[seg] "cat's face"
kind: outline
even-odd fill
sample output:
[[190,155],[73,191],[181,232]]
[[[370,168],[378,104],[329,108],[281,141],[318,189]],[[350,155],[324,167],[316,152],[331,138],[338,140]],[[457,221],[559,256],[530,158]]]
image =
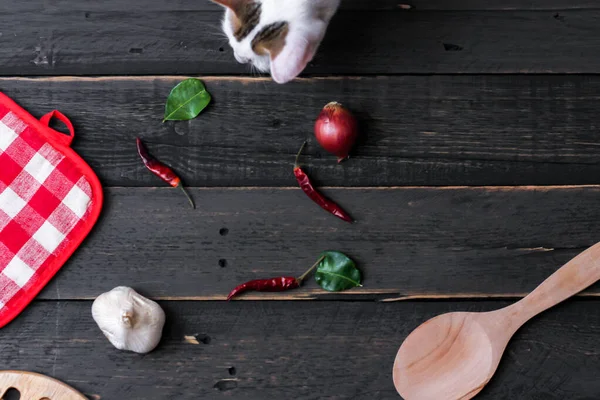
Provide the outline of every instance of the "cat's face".
[[262,72],[270,71],[274,80],[279,83],[286,83],[301,73],[314,56],[325,33],[329,21],[337,9],[340,0],[212,0],[227,7],[223,21],[223,30],[227,35],[237,61],[241,63],[250,63]]

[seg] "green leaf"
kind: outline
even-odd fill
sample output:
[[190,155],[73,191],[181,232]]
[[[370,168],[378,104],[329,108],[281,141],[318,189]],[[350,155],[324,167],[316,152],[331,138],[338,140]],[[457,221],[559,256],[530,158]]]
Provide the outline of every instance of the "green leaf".
[[194,78],[190,78],[181,82],[172,89],[168,97],[165,108],[165,115],[163,121],[172,120],[189,120],[194,118],[211,102],[211,96],[207,91],[202,81]]
[[321,254],[322,260],[318,265],[315,277],[316,282],[325,290],[334,292],[346,290],[357,286],[361,286],[361,272],[356,267],[354,261],[344,254],[340,252],[332,251],[327,251]]

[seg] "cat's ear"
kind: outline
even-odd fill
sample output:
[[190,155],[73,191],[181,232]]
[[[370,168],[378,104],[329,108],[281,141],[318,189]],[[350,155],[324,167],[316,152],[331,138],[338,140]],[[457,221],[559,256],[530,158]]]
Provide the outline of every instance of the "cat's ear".
[[313,40],[310,36],[290,30],[285,36],[281,37],[276,41],[270,44],[271,50],[268,45],[266,50],[269,50],[270,58],[271,74],[275,82],[282,84],[290,81],[297,77],[305,68],[315,55],[318,46],[318,42]]
[[252,0],[210,0],[225,7],[231,9],[236,15],[238,11],[242,9],[245,5],[251,1]]

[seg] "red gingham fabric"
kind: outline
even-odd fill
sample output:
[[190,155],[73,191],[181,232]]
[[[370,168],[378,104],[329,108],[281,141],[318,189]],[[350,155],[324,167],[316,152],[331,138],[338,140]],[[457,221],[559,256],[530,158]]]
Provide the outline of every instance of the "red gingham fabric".
[[[70,122],[61,114],[55,111],[42,118],[43,123],[35,119],[0,92],[0,328],[12,320],[41,290],[64,263],[89,232],[98,217],[102,201],[102,194],[99,182],[89,167],[68,147],[74,133]],[[57,116],[67,124],[71,131],[71,136],[55,131],[47,126],[51,116]]]

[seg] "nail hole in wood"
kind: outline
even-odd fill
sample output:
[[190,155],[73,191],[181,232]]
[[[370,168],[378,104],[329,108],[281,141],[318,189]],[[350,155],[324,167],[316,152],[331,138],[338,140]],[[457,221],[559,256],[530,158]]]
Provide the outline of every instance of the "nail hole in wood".
[[221,268],[223,268],[227,266],[227,262],[226,259],[219,259],[218,264]]
[[237,371],[236,372],[236,368],[232,366],[233,367],[228,368],[229,375],[234,376],[235,376]]
[[447,43],[443,43],[443,44],[445,51],[462,51],[463,49],[463,47],[455,44]]
[[90,12],[85,12],[84,17],[85,15],[85,19],[89,19],[90,17]]
[[203,334],[198,334],[197,336],[196,334],[196,339],[200,342],[207,345],[211,343],[211,337],[207,335]]
[[20,393],[17,389],[11,387],[11,388],[8,389],[1,398],[3,400],[18,400],[21,398]]
[[219,47],[218,51],[219,49],[219,52],[224,52],[224,48],[223,47]]
[[226,228],[222,228],[219,230],[219,234],[222,236],[226,236],[229,232],[230,231]]

